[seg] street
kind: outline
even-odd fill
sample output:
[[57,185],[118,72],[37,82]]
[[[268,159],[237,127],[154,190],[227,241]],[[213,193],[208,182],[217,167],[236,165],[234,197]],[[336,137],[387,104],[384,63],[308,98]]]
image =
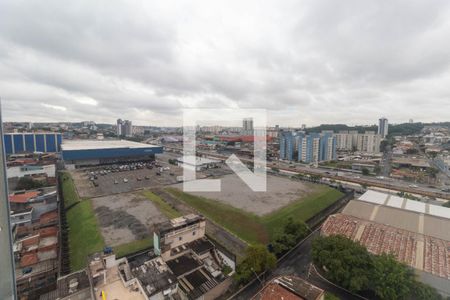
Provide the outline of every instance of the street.
[[354,295],[329,283],[321,278],[314,272],[310,272],[310,265],[312,261],[311,252],[312,242],[319,234],[319,229],[317,229],[305,240],[288,254],[280,260],[275,270],[264,276],[259,277],[261,281],[257,280],[257,279],[250,284],[236,295],[230,297],[230,299],[243,300],[251,299],[267,282],[276,277],[286,275],[297,276],[307,280],[318,287],[332,293],[342,299],[357,300],[366,299],[355,295]]

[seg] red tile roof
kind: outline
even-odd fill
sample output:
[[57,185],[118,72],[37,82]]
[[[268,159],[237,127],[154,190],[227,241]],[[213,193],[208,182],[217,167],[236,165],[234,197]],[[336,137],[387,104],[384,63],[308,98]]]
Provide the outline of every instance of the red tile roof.
[[39,223],[44,224],[46,224],[57,220],[58,216],[58,212],[55,210],[53,211],[52,211],[45,213],[40,216]]
[[260,299],[263,300],[302,300],[304,299],[286,289],[280,285],[276,283],[269,283],[260,293]]
[[28,253],[30,254],[26,254],[21,258],[20,263],[20,267],[26,267],[38,263],[38,257],[36,253]]
[[15,194],[9,195],[9,198],[10,202],[17,203],[26,203],[31,199],[40,195],[40,192],[34,191],[30,192],[28,192],[21,194]]
[[52,236],[56,236],[58,231],[56,226],[52,227],[50,227],[44,228],[39,230],[39,234],[41,238]]

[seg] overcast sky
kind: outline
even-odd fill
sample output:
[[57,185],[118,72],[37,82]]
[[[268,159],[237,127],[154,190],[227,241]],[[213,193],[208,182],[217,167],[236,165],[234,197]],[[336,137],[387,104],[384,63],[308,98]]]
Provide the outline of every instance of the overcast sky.
[[0,5],[0,91],[4,121],[74,121],[89,120],[112,123],[119,117],[129,119],[139,125],[180,125],[182,108],[263,108],[269,111],[269,123],[285,126],[315,125],[325,123],[374,124],[380,116],[386,116],[391,122],[426,121],[450,121],[450,1],[363,1],[359,0],[349,1],[210,1],[72,1],[2,1]]

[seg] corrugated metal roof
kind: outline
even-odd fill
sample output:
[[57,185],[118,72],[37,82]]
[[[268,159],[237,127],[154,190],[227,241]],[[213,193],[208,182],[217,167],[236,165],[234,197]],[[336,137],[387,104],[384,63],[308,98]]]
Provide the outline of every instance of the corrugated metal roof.
[[386,205],[393,207],[401,208],[405,199],[397,196],[391,196],[388,201]]
[[374,191],[372,190],[368,190],[367,192],[362,195],[359,199],[364,201],[379,204],[384,204],[387,198],[388,198],[388,194],[383,193]]
[[62,151],[83,150],[107,149],[130,148],[140,148],[161,147],[159,146],[141,143],[125,140],[64,140],[61,146]]
[[[450,219],[450,208],[445,207],[408,199],[375,191],[369,190],[361,196],[358,200],[375,204],[380,205],[384,205],[409,211],[419,213],[421,213],[443,218]],[[401,207],[404,205],[404,208]]]
[[405,209],[408,210],[417,212],[421,213],[425,213],[426,211],[426,204],[421,202],[410,200],[406,200]]

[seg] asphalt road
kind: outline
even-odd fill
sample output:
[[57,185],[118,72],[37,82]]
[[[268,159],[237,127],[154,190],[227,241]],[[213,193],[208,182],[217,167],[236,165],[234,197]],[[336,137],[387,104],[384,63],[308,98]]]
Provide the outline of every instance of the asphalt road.
[[359,300],[364,298],[356,296],[327,282],[321,278],[314,272],[310,272],[310,265],[312,261],[311,252],[312,243],[313,239],[319,235],[319,231],[317,229],[312,235],[285,257],[279,262],[275,270],[273,270],[270,274],[260,277],[260,280],[256,280],[239,293],[232,298],[238,300],[247,300],[252,298],[267,282],[276,277],[284,275],[298,276],[307,280],[313,284],[321,288],[338,296],[340,299]]

